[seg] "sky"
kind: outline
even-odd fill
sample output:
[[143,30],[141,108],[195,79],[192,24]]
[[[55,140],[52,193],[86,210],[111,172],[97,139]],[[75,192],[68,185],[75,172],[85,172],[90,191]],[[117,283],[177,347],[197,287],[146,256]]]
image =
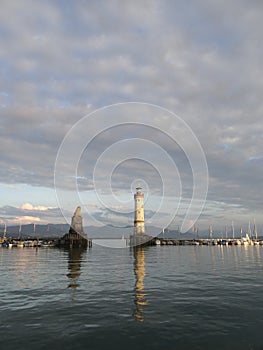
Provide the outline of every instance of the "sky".
[[217,1],[210,0],[94,1],[64,1],[2,0],[0,16],[0,114],[1,151],[0,162],[0,224],[59,223],[70,219],[77,205],[81,205],[85,225],[133,226],[133,196],[136,186],[142,186],[145,196],[145,217],[148,225],[177,227],[185,221],[187,229],[196,222],[197,226],[206,230],[211,223],[219,230],[234,222],[236,229],[256,220],[258,227],[263,229],[261,184],[263,171],[263,56],[262,38],[263,28],[263,2],[258,0],[239,0]]

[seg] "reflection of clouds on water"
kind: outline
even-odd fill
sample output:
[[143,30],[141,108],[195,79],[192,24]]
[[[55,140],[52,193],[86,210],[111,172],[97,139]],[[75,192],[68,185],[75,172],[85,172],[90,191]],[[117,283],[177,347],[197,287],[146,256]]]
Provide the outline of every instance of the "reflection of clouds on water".
[[82,249],[73,248],[68,251],[68,272],[67,276],[69,280],[68,288],[75,289],[80,286],[79,285],[78,280],[81,273],[81,269],[82,253],[85,251]]
[[144,248],[142,247],[135,247],[134,250],[134,259],[135,257],[134,266],[134,271],[136,279],[135,286],[135,300],[136,309],[133,315],[137,321],[143,322],[145,318],[144,313],[144,309],[147,304],[147,300],[145,298],[146,294],[144,291],[144,278],[146,273],[145,272],[145,261]]
[[98,238],[92,239],[93,244],[95,244],[106,247],[113,248],[127,248],[128,246],[128,239],[123,237],[124,238],[114,238],[106,239]]

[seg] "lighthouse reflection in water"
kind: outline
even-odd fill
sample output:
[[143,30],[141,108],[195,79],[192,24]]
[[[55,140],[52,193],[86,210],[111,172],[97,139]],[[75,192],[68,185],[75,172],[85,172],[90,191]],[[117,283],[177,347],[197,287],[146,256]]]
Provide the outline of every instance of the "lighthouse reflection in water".
[[144,310],[147,304],[146,295],[144,288],[145,266],[145,254],[144,247],[135,247],[134,250],[134,271],[136,280],[135,285],[135,301],[136,309],[133,315],[137,321],[143,322],[145,317],[144,314]]
[[[135,279],[134,296],[135,310],[133,316],[138,322],[143,322],[145,318],[144,313],[147,303],[144,283],[144,279],[146,274],[145,265],[145,248],[141,246],[133,247],[134,257],[134,271]],[[81,267],[82,255],[87,252],[82,249],[69,249],[68,252],[68,272],[67,276],[69,279],[68,289],[69,288],[73,290],[72,299],[75,299],[75,289],[80,286],[79,282],[79,278],[81,274]]]

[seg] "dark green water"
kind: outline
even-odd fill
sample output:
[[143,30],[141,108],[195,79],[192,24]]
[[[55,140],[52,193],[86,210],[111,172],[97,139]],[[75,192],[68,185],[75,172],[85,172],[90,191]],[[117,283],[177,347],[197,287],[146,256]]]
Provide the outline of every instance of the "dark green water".
[[263,350],[263,246],[233,247],[201,246],[164,246],[133,250],[108,248],[94,245],[91,249],[85,252],[77,251],[70,252],[47,248],[16,248],[8,249],[0,248],[0,263],[1,267],[0,284],[0,320],[1,350],[59,349],[166,349],[254,349]]

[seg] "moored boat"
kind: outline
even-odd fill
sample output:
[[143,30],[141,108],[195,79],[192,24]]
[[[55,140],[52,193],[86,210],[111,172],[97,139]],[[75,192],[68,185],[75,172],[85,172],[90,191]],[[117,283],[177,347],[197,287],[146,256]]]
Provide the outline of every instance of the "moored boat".
[[155,242],[156,245],[161,245],[161,241],[158,239],[156,239]]

